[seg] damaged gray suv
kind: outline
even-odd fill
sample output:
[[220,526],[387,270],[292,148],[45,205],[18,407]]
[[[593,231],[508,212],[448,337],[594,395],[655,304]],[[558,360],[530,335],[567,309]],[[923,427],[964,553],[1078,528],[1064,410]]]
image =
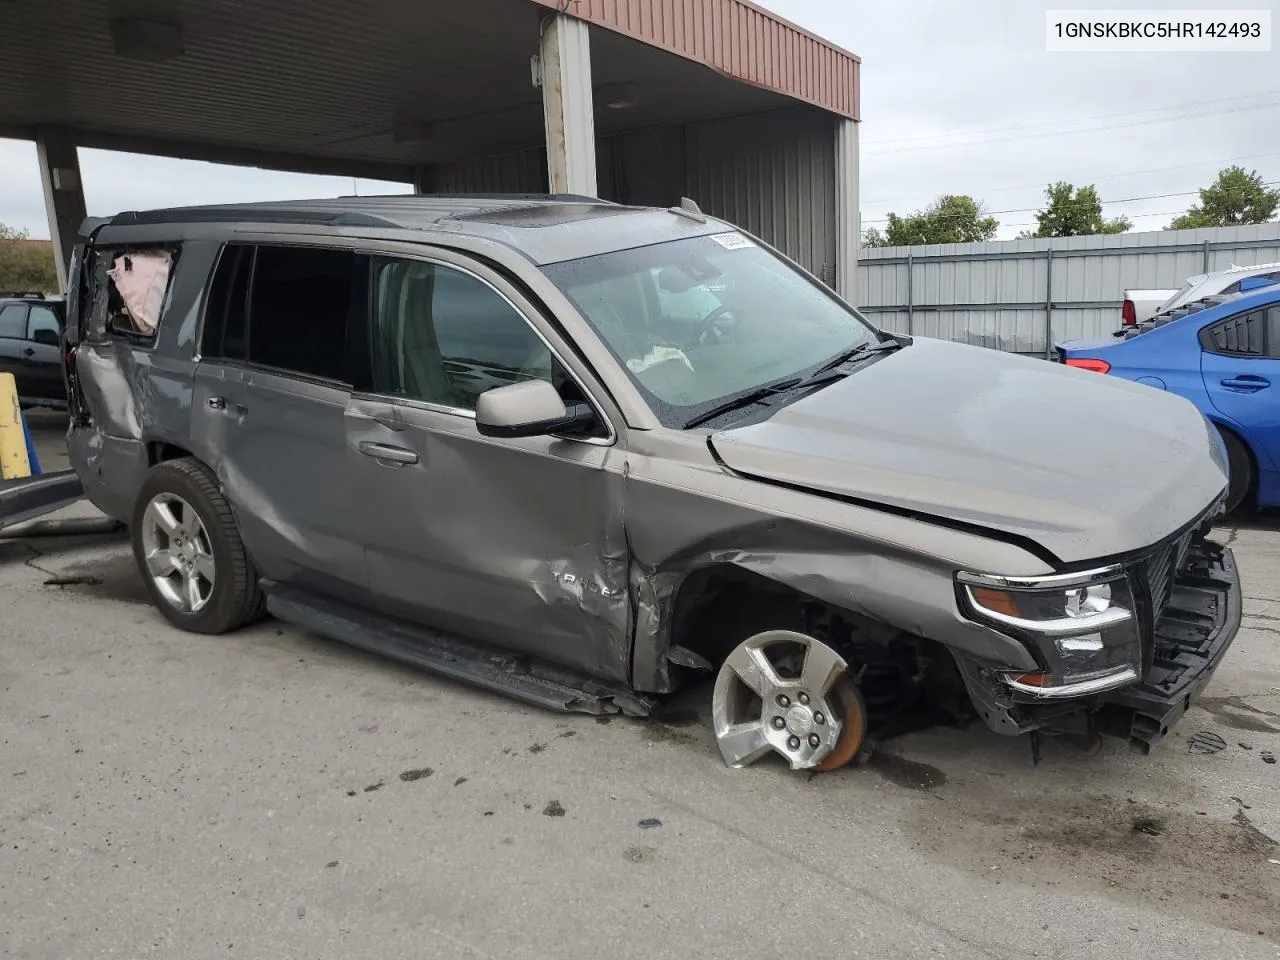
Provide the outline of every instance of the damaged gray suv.
[[999,734],[1114,734],[1145,750],[1162,738],[1208,681],[1239,627],[1241,595],[1231,552],[1205,539],[1227,491],[1227,460],[1217,433],[1185,399],[1038,360],[881,331],[773,248],[685,202],[672,210],[631,208],[577,198],[380,197],[134,213],[86,222],[74,262],[64,353],[71,408],[71,460],[94,504],[130,525],[134,554],[156,607],[179,628],[216,635],[269,614],[311,630],[552,709],[650,716],[678,686],[713,673],[712,720],[724,761],[738,767],[777,752],[795,769],[834,769],[865,752],[868,740],[927,723],[980,719]]

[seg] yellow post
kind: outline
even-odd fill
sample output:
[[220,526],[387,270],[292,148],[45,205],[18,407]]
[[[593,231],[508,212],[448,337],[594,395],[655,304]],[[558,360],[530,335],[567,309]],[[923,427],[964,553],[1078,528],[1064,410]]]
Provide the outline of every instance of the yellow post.
[[10,373],[0,373],[0,479],[6,480],[30,477],[31,467],[27,452],[26,437],[14,376]]

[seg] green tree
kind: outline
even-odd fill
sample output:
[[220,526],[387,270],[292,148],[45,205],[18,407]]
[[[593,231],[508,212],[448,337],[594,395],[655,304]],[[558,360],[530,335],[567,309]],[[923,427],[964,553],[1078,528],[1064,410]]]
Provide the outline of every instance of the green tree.
[[0,223],[0,291],[56,292],[59,288],[51,242],[31,240],[26,230],[19,230]]
[[1241,166],[1231,166],[1220,171],[1214,183],[1199,191],[1200,203],[1189,208],[1186,213],[1174,219],[1168,229],[1188,229],[1262,223],[1271,219],[1280,205],[1280,190],[1267,188],[1257,171],[1246,172]]
[[863,242],[867,246],[897,246],[985,241],[994,238],[1000,223],[993,217],[982,215],[982,205],[967,195],[943,195],[924,209],[904,217],[890,212],[884,232],[872,227],[864,232]]
[[1077,188],[1066,182],[1057,182],[1046,187],[1047,207],[1036,214],[1038,227],[1028,236],[1038,238],[1061,237],[1121,233],[1130,229],[1132,225],[1128,218],[1120,217],[1108,220],[1103,218],[1101,201],[1094,186],[1090,185]]

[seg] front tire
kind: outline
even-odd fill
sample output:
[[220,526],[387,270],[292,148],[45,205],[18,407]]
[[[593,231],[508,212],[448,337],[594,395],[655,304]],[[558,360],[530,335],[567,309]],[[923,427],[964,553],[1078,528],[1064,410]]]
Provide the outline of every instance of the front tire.
[[153,603],[172,624],[186,631],[207,634],[222,634],[261,616],[264,601],[257,579],[238,532],[233,513],[208,467],[191,457],[161,462],[147,473],[136,499],[130,527],[134,557]]

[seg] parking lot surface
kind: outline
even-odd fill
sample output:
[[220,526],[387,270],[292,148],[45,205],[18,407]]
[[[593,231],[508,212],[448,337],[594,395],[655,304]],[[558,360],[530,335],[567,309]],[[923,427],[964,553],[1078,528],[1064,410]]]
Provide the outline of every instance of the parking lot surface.
[[[1051,739],[1034,767],[1027,739],[1002,739],[981,727],[930,730],[881,744],[869,764],[811,777],[766,761],[740,772],[723,767],[709,727],[709,687],[688,692],[667,723],[552,714],[382,660],[272,620],[221,638],[176,632],[150,606],[123,535],[0,541],[0,956],[29,958],[166,957],[658,957],[1243,958],[1280,956],[1280,826],[1280,737],[1280,523],[1254,518],[1220,528],[1236,552],[1246,593],[1245,625],[1203,699],[1147,758],[1114,741],[1090,756]],[[36,415],[44,468],[59,467],[58,418]]]

